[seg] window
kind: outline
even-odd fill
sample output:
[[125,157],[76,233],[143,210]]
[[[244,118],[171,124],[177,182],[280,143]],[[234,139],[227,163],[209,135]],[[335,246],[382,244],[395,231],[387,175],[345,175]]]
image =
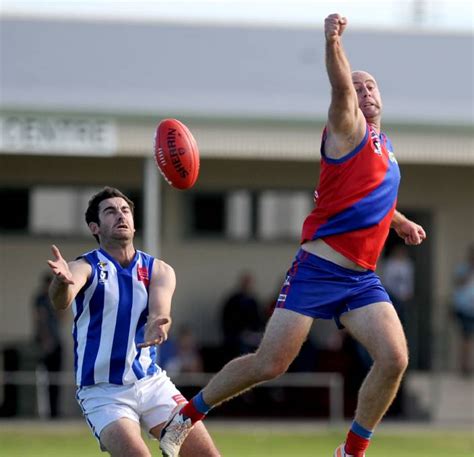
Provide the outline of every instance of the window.
[[299,239],[302,223],[313,206],[312,193],[300,191],[276,191],[272,190],[256,192],[244,190],[232,190],[234,191],[207,193],[203,192],[194,194],[191,198],[191,231],[193,235],[240,240],[259,239],[265,241]]
[[265,240],[294,239],[298,239],[300,235],[303,222],[305,218],[311,210],[313,205],[311,193],[299,191],[264,191],[258,196],[257,219],[257,233],[259,238]]
[[18,189],[0,188],[0,199],[2,210],[0,213],[0,231],[24,231],[28,229],[29,199],[29,189]]
[[253,227],[253,206],[252,195],[246,190],[230,192],[226,197],[226,234],[229,238],[237,240],[244,240],[252,237]]
[[237,240],[244,240],[252,237],[252,213],[253,209],[251,192],[243,190],[236,191],[207,193],[205,192],[194,194],[191,199],[191,230],[193,235],[222,238],[227,238]]
[[39,187],[32,189],[31,194],[30,216],[29,219],[30,231],[35,234],[58,234],[65,235],[79,232],[80,223],[79,222],[79,193],[70,188],[51,188]]
[[[78,187],[36,186],[36,187],[19,189],[0,188],[0,199],[3,210],[0,215],[0,231],[7,232],[18,232],[25,231],[38,235],[63,235],[68,236],[91,235],[85,221],[85,213],[89,200],[93,194],[99,191],[102,187]],[[135,228],[140,232],[143,216],[141,192],[124,190],[125,194],[130,197],[135,204]]]
[[224,232],[226,212],[225,205],[225,194],[214,194],[200,193],[193,196],[191,218],[192,216],[191,226],[194,233],[201,235],[222,235]]

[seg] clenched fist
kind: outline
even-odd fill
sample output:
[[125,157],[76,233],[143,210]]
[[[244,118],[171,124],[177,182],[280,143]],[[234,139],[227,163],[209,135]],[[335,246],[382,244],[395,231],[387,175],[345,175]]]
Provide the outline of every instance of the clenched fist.
[[325,35],[327,41],[333,41],[337,39],[337,37],[341,36],[344,31],[347,24],[347,19],[339,14],[335,13],[328,16],[325,20]]

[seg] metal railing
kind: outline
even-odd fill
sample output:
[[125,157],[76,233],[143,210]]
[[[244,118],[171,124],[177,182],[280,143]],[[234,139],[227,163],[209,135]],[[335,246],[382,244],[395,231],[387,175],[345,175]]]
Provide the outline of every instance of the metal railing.
[[[327,388],[329,392],[329,421],[336,423],[344,420],[344,380],[342,374],[335,372],[303,372],[299,373],[287,373],[276,379],[258,385],[258,387],[282,387]],[[75,377],[73,372],[65,372],[49,373],[41,369],[34,371],[0,371],[0,395],[3,395],[3,391],[6,384],[12,385],[35,386],[39,417],[47,417],[46,409],[48,402],[44,400],[49,384],[68,386],[75,386]],[[172,380],[177,387],[202,387],[206,385],[215,373],[182,373],[172,375]]]

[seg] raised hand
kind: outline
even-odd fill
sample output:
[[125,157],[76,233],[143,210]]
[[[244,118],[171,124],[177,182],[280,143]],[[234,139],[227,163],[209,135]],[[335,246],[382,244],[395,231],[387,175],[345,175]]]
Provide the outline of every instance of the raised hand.
[[54,260],[48,260],[47,262],[53,273],[57,279],[61,282],[65,284],[74,284],[74,281],[72,279],[72,274],[69,268],[68,264],[62,256],[59,249],[54,245],[51,247]]
[[331,41],[335,40],[338,37],[342,35],[347,25],[347,19],[339,14],[335,13],[330,15],[325,19],[325,23],[324,28],[325,32],[326,40]]
[[158,345],[163,343],[167,340],[168,334],[168,330],[171,323],[171,318],[162,316],[154,317],[149,316],[145,329],[145,342],[137,344],[137,348],[145,348],[151,346]]

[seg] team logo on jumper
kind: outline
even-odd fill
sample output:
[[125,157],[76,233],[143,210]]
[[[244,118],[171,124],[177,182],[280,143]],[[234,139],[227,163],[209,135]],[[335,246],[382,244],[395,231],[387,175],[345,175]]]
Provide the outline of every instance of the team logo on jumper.
[[285,294],[279,294],[277,301],[278,302],[284,302],[286,301],[287,295]]
[[377,155],[382,155],[381,145],[379,136],[375,130],[371,129],[371,137],[374,147],[374,153],[379,154]]
[[319,196],[318,192],[319,191],[315,190],[313,196],[313,200],[315,204],[317,203]]
[[97,265],[99,272],[99,283],[104,284],[107,279],[108,279],[107,262],[99,261]]
[[149,278],[148,269],[145,267],[138,267],[137,270],[137,279],[142,282],[143,282],[146,287],[148,287],[149,283]]

